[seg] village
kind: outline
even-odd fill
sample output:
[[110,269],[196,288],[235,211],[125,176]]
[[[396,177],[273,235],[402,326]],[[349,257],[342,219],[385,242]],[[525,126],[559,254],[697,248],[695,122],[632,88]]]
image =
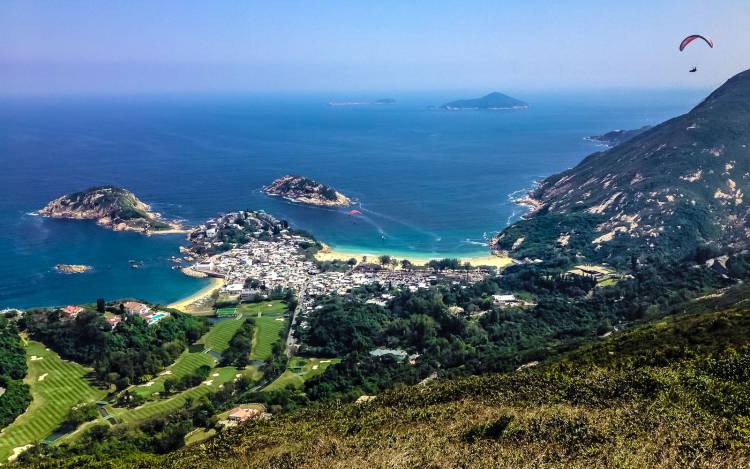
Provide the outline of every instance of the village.
[[[298,306],[291,321],[291,327],[307,328],[306,316],[314,309],[316,298],[333,294],[347,297],[355,288],[375,284],[412,291],[428,288],[439,281],[448,281],[457,284],[471,284],[482,280],[495,272],[492,268],[452,269],[439,270],[422,267],[378,263],[379,259],[375,257],[340,262],[336,270],[326,270],[320,266],[310,249],[318,243],[304,234],[293,231],[286,224],[263,212],[235,212],[210,220],[193,231],[188,238],[193,243],[185,259],[194,261],[189,268],[192,274],[222,278],[224,283],[219,292],[220,298],[238,301],[255,301],[266,298],[274,292],[291,291],[297,296]],[[366,301],[384,306],[391,295],[385,294],[374,295]],[[502,295],[498,303],[513,304],[517,300],[511,295]],[[231,240],[244,240],[244,243],[233,242],[229,250],[223,250]],[[292,333],[286,348],[294,350]]]

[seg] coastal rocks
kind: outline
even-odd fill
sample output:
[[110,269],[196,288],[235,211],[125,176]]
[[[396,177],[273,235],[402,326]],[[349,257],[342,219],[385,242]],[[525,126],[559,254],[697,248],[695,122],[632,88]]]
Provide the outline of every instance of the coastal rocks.
[[173,232],[181,229],[179,224],[164,220],[160,214],[150,211],[150,207],[141,201],[131,192],[124,189],[110,186],[102,186],[62,196],[50,202],[35,214],[45,217],[84,220],[93,220],[98,224],[116,231],[133,231],[147,234],[163,232]]
[[87,272],[92,270],[93,268],[87,265],[67,264],[58,264],[55,266],[55,270],[60,273],[69,274],[78,274]]
[[297,176],[287,175],[273,181],[271,184],[263,188],[263,192],[268,195],[279,197],[292,202],[310,205],[328,207],[346,207],[350,206],[352,202],[348,197],[329,186],[305,177]]

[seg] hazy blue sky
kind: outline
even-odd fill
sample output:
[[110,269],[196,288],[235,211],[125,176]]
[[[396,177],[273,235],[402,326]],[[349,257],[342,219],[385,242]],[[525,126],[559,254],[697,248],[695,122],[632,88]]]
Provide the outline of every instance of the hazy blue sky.
[[[0,93],[160,92],[165,91],[320,91],[469,89],[474,90],[526,90],[594,87],[705,87],[717,85],[734,73],[750,67],[750,6],[747,0],[607,0],[421,1],[215,1],[5,1],[0,2]],[[676,50],[681,37],[691,33],[709,34],[717,43],[713,51],[699,43],[682,54]],[[699,73],[687,74],[691,65],[699,65]]]

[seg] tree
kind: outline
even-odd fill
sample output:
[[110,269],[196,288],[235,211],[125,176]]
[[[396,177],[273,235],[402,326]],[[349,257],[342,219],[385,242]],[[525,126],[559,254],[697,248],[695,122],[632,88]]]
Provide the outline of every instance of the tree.
[[96,308],[98,312],[103,313],[105,312],[106,304],[104,299],[102,298],[98,298],[96,301]]
[[392,258],[390,261],[391,266],[395,271],[395,268],[399,265],[399,261],[395,258]]
[[403,259],[402,261],[401,259],[401,265],[402,269],[407,270],[412,268],[413,266],[411,262],[407,259]]
[[378,259],[381,266],[385,267],[385,266],[389,265],[391,261],[391,257],[388,255],[380,255]]
[[165,380],[163,385],[165,394],[170,394],[177,384],[177,380],[174,378],[170,377]]

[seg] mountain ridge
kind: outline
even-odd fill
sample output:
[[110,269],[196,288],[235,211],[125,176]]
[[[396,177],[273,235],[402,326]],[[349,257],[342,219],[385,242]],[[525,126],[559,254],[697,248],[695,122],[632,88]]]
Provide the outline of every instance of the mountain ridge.
[[685,256],[699,245],[711,243],[722,249],[745,249],[750,238],[750,213],[744,203],[744,196],[750,189],[750,71],[745,71],[730,79],[687,113],[664,122],[613,148],[591,154],[575,167],[542,180],[526,199],[533,208],[523,221],[504,230],[491,241],[492,247],[519,257],[543,254],[544,247],[592,258],[623,261],[623,250],[633,250],[635,254],[662,252],[669,255]]

